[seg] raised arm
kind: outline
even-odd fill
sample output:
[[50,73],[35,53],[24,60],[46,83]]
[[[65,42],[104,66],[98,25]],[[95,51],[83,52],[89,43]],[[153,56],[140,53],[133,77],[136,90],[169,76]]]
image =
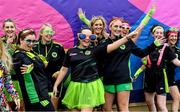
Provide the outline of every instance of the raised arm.
[[131,32],[131,33],[126,36],[125,36],[122,38],[112,43],[107,46],[107,53],[109,53],[119,48],[120,45],[124,44],[136,36],[138,34],[135,32]]
[[85,15],[85,12],[82,11],[82,8],[79,8],[78,11],[78,15],[81,21],[85,23],[86,25],[90,27],[91,22],[89,22],[91,21],[87,19]]
[[53,89],[53,93],[56,97],[58,92],[57,88],[60,83],[63,79],[67,73],[68,72],[68,68],[63,66],[62,66],[60,70],[59,74],[54,85]]
[[[135,30],[137,33],[138,31],[138,33],[137,37],[139,37],[140,33],[141,35],[142,30],[145,26],[145,25],[149,24],[148,23],[155,11],[155,5],[153,4],[151,8],[146,15],[142,20],[140,24]],[[135,43],[137,39],[137,38],[134,38],[132,39]]]

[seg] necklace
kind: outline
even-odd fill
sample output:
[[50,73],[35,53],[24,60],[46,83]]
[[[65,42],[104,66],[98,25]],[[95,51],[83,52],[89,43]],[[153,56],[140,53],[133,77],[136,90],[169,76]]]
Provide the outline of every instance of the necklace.
[[[47,47],[45,43],[45,58],[46,56],[46,59],[49,54],[52,48],[53,44],[53,42],[49,43],[51,44],[50,47],[49,51],[48,49],[47,51]],[[38,44],[38,53],[41,54],[40,49],[40,44]]]

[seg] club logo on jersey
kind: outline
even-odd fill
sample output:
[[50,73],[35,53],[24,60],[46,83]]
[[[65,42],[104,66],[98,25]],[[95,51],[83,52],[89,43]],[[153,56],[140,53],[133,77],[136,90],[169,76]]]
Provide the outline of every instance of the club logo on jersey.
[[122,50],[125,50],[126,46],[124,44],[120,46],[121,51]]
[[52,52],[52,57],[55,58],[57,57],[57,53],[56,52]]
[[86,52],[85,50],[85,55],[90,55],[91,53],[91,51],[87,50]]

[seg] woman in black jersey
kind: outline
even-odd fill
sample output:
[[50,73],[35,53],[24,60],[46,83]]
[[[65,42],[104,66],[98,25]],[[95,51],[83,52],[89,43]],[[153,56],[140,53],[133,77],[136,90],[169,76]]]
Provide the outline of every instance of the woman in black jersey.
[[[139,57],[143,57],[147,55],[155,49],[157,44],[156,45],[156,41],[148,47],[145,49],[141,49],[136,46],[134,42],[136,41],[136,38],[135,38],[131,40],[133,41],[128,41],[128,42],[120,46],[119,49],[116,50],[108,54],[105,58],[103,73],[103,82],[105,89],[105,97],[106,101],[103,107],[105,111],[112,111],[112,107],[115,96],[117,96],[118,110],[121,111],[128,111],[129,98],[130,94],[130,90],[132,90],[132,80],[131,78],[129,60],[131,53]],[[118,18],[113,18],[111,21],[109,26],[111,33],[110,37],[104,42],[101,46],[110,44],[115,42],[119,39],[123,37],[122,36],[126,36],[129,32],[130,27],[127,22],[124,22],[122,19]],[[137,27],[136,31],[141,32],[141,27]],[[125,24],[123,26],[123,22],[127,24],[125,29],[122,29],[122,27],[125,27]],[[144,24],[142,21],[142,26],[143,28]],[[125,32],[124,30],[128,30],[126,33]],[[123,35],[122,33],[125,33],[125,34]]]
[[130,36],[135,37],[133,36],[137,34],[133,32],[133,33],[107,46],[101,46],[94,49],[95,48],[88,47],[90,46],[90,42],[96,38],[96,37],[92,32],[91,30],[87,29],[82,29],[80,33],[78,33],[79,45],[75,47],[68,50],[66,55],[65,58],[64,62],[54,86],[53,91],[56,96],[57,92],[57,87],[64,77],[67,72],[69,67],[71,67],[71,81],[69,85],[64,98],[62,101],[66,106],[70,109],[85,111],[92,111],[94,107],[105,103],[104,96],[104,88],[102,83],[99,77],[99,74],[97,68],[96,60],[98,60],[108,53],[109,53],[116,49],[121,45],[132,39],[129,38]]
[[[180,94],[176,83],[174,77],[175,79],[175,66],[174,64],[170,62],[170,63],[167,64],[167,74],[169,87],[169,91],[171,95],[173,100],[172,105],[172,110],[173,112],[177,112],[179,108]],[[170,28],[166,33],[167,42],[172,51],[176,54],[177,58],[180,59],[180,48],[177,47],[177,45],[179,38],[179,30],[175,28]]]
[[[180,62],[176,56],[172,51],[170,47],[166,44],[163,45],[155,49],[152,53],[147,56],[147,62],[145,74],[144,79],[144,90],[146,102],[149,109],[149,111],[155,111],[160,110],[158,111],[163,111],[167,112],[166,101],[166,93],[168,93],[169,92],[167,76],[167,70],[168,62],[172,62],[174,65],[179,66],[180,66]],[[157,26],[152,27],[151,32],[153,36],[155,39],[164,37],[164,28],[161,26],[157,25]],[[157,103],[157,107],[156,109],[155,102],[155,97],[156,95]]]
[[25,29],[21,31],[20,30],[18,37],[19,37],[18,41],[19,45],[19,49],[18,47],[13,55],[13,57],[14,69],[16,73],[16,75],[15,75],[19,82],[21,88],[22,94],[24,100],[25,108],[26,111],[54,111],[54,108],[48,94],[48,80],[46,76],[45,69],[46,65],[47,67],[47,62],[43,57],[38,55],[34,52],[32,51],[32,47],[34,46],[36,42],[36,38],[35,31],[31,29]]

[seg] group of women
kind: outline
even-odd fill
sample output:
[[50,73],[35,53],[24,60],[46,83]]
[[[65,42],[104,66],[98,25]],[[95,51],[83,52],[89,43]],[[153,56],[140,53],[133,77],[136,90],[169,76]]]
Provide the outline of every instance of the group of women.
[[[128,111],[130,91],[132,90],[132,81],[130,69],[130,64],[129,60],[131,53],[141,58],[145,57],[145,62],[143,62],[143,66],[137,72],[133,78],[136,79],[139,73],[145,69],[144,88],[146,101],[150,111],[167,111],[166,102],[166,95],[169,89],[174,101],[172,108],[173,111],[178,111],[180,97],[179,96],[179,92],[174,79],[174,75],[175,65],[180,67],[180,61],[178,57],[180,49],[176,46],[180,32],[176,29],[171,29],[166,32],[163,27],[159,25],[152,27],[151,32],[154,38],[154,42],[144,49],[139,48],[135,43],[139,36],[143,28],[148,22],[154,11],[152,7],[140,24],[134,31],[130,32],[131,27],[128,21],[118,17],[112,18],[108,26],[110,33],[106,33],[106,20],[101,16],[93,17],[91,21],[87,20],[82,10],[79,10],[79,18],[86,23],[89,27],[80,29],[82,30],[77,34],[78,40],[78,44],[74,47],[67,50],[66,55],[62,46],[52,41],[52,37],[55,32],[50,24],[44,24],[40,31],[40,37],[37,42],[35,31],[31,29],[25,29],[19,32],[18,36],[15,35],[15,25],[13,21],[9,21],[11,24],[4,22],[3,26],[4,32],[7,27],[7,34],[2,38],[5,45],[2,44],[1,51],[1,57],[2,73],[1,77],[5,80],[4,86],[12,84],[7,83],[6,76],[12,76],[13,80],[18,80],[17,86],[18,94],[12,85],[12,92],[7,89],[9,93],[11,93],[18,109],[24,104],[26,110],[37,110],[52,111],[56,109],[55,102],[54,100],[50,98],[48,93],[54,91],[51,95],[58,96],[59,91],[58,86],[71,68],[71,80],[68,87],[62,102],[68,108],[74,111],[93,111],[94,108],[98,106],[102,106],[102,110],[107,111],[111,111],[115,99],[117,103],[117,109],[120,111]],[[4,61],[4,54],[8,58],[12,55],[14,67],[11,69],[11,62]],[[55,84],[52,75],[60,69]],[[20,102],[18,93],[22,95],[23,103]],[[1,110],[9,109],[3,104]],[[0,101],[4,101],[6,105],[7,103],[4,97]],[[15,75],[10,75],[13,70]],[[5,46],[9,50],[5,51]],[[155,95],[156,97],[156,104],[155,101]],[[53,87],[48,85],[54,85]]]

